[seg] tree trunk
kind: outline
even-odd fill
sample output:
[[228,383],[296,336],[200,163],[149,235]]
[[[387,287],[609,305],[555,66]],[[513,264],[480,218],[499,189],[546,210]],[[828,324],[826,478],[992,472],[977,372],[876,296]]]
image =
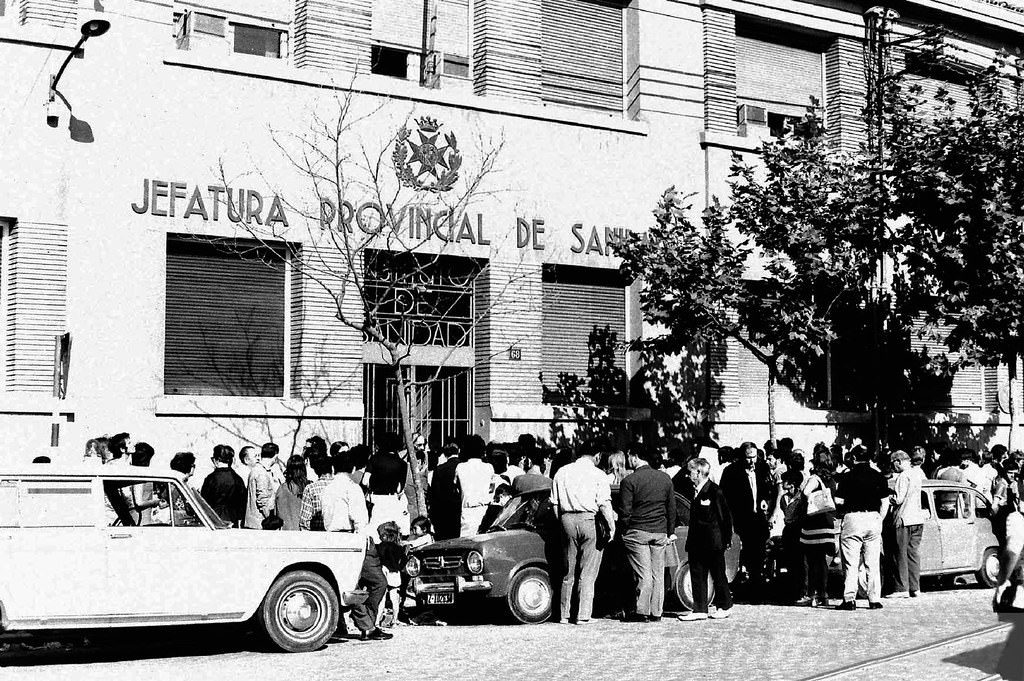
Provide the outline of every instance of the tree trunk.
[[775,389],[777,378],[775,361],[773,357],[768,364],[768,386],[767,391],[768,413],[769,438],[774,447],[776,441],[776,418]]
[[1008,360],[1008,390],[1007,407],[1010,419],[1007,448],[1010,452],[1014,451],[1016,433],[1018,418],[1018,411],[1015,398],[1018,380],[1017,371],[1017,363],[1018,357],[1015,355]]
[[395,367],[398,385],[398,399],[400,415],[411,475],[411,483],[414,500],[416,516],[427,516],[427,507],[425,497],[425,492],[419,459],[417,457],[413,440],[414,434],[412,424],[411,406],[410,401],[413,388],[412,382],[406,378],[401,366]]

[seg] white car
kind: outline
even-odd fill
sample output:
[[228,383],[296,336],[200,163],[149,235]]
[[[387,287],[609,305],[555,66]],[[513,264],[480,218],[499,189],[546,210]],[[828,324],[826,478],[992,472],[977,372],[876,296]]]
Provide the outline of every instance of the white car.
[[[4,632],[37,630],[243,622],[254,619],[277,647],[290,652],[317,650],[335,633],[342,608],[364,602],[367,592],[357,589],[366,539],[354,534],[311,532],[261,531],[229,528],[175,471],[127,466],[68,466],[53,464],[32,464],[0,471],[0,629]],[[141,506],[155,505],[142,511],[130,510],[141,500]]]

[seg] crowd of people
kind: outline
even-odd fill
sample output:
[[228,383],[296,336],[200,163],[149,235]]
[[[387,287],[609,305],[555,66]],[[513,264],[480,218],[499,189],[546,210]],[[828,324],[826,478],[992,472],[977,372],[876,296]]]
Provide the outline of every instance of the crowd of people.
[[[564,557],[560,620],[581,624],[589,622],[602,549],[619,532],[634,576],[635,596],[620,617],[629,621],[659,621],[663,614],[665,556],[677,528],[675,492],[690,501],[687,544],[695,607],[680,618],[689,622],[730,616],[733,593],[749,602],[778,601],[814,607],[829,606],[829,565],[837,555],[843,568],[843,594],[837,610],[856,610],[859,592],[865,592],[868,609],[883,608],[882,543],[892,580],[886,598],[915,598],[921,593],[919,548],[926,514],[920,502],[923,482],[927,477],[970,484],[989,502],[994,530],[1002,543],[1024,541],[1013,533],[1020,497],[1018,480],[1024,453],[997,445],[980,453],[968,448],[923,447],[879,453],[859,444],[847,449],[816,444],[808,457],[789,437],[760,446],[748,441],[735,448],[708,443],[657,450],[636,444],[621,450],[603,443],[585,443],[577,447],[544,448],[529,434],[512,443],[488,445],[474,434],[432,451],[418,434],[414,448],[428,515],[415,518],[410,457],[401,439],[392,432],[378,435],[374,448],[309,437],[301,453],[283,458],[276,443],[234,449],[222,443],[212,450],[213,469],[196,490],[225,523],[246,528],[364,533],[372,537],[361,580],[372,596],[353,618],[363,637],[373,640],[391,636],[381,628],[382,602],[391,589],[389,618],[399,617],[400,571],[408,549],[435,540],[474,535],[488,527],[503,505],[513,495],[548,489],[561,532]],[[113,464],[149,465],[154,448],[141,442],[132,447],[128,433],[88,441],[86,455]],[[740,542],[740,569],[732,583],[727,582],[725,554],[736,536]],[[195,455],[179,451],[169,464],[189,480],[195,471]],[[136,511],[162,501],[145,498],[132,501]],[[1000,584],[1004,589],[1017,566],[1005,566]],[[714,585],[714,603],[708,603],[708,577]],[[617,503],[612,503],[612,486],[620,488]]]

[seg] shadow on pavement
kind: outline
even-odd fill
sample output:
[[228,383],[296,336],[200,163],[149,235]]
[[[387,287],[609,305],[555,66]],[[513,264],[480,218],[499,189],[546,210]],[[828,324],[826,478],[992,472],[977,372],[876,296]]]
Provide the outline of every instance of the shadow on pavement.
[[976,669],[988,674],[995,673],[998,662],[1005,646],[1005,642],[998,642],[973,650],[963,652],[943,659],[943,661],[963,667]]
[[58,632],[41,636],[21,636],[11,639],[0,638],[0,666],[22,666],[76,664],[176,657],[205,656],[244,653],[270,653],[276,651],[261,636],[240,626],[207,625],[203,626],[133,629],[112,629],[64,633]]

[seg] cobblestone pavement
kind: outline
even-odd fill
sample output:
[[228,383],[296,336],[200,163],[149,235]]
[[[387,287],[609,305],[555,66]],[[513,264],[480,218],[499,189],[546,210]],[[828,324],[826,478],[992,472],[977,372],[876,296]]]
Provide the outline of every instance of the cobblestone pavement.
[[794,607],[737,605],[731,619],[688,624],[667,618],[658,624],[626,624],[611,620],[597,620],[585,626],[549,624],[534,626],[484,624],[396,628],[393,641],[377,643],[339,641],[316,653],[288,655],[269,652],[255,635],[241,635],[235,630],[193,628],[185,633],[154,629],[125,636],[123,643],[10,651],[0,654],[0,679],[127,679],[153,681],[187,678],[226,681],[237,679],[399,679],[472,681],[478,679],[579,679],[620,681],[662,679],[805,679],[847,668],[837,679],[909,679],[976,680],[991,675],[1006,632],[1000,630],[862,669],[849,669],[851,665],[899,653],[998,624],[990,608],[991,591],[970,586],[929,593],[915,600],[886,601],[884,610],[847,612]]

